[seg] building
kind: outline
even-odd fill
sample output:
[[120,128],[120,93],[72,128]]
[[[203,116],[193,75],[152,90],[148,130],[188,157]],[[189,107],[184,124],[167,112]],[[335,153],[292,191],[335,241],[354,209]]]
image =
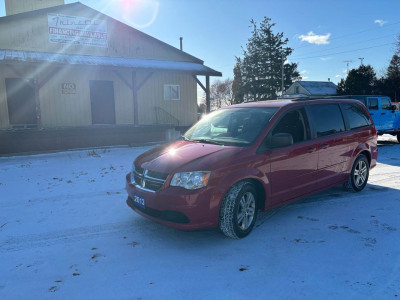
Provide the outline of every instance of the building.
[[310,81],[296,81],[286,90],[285,95],[292,95],[315,96],[331,96],[337,94],[337,86],[333,83],[329,81],[328,82]]
[[[197,83],[205,90],[209,101],[209,77],[223,74],[204,65],[202,60],[158,40],[80,3],[64,4],[64,0],[5,0],[7,16],[0,18],[0,153],[41,150],[46,149],[51,150],[80,147],[138,143],[153,140],[162,140],[168,126],[188,127],[197,120]],[[206,76],[205,87],[196,76]]]

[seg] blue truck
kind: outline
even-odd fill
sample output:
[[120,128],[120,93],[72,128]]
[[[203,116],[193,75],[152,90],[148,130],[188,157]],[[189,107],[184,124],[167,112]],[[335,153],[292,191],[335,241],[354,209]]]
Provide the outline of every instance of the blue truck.
[[398,111],[396,105],[393,104],[388,96],[372,95],[351,95],[347,96],[334,97],[337,98],[350,99],[354,99],[359,101],[363,103],[367,108],[374,122],[375,126],[378,131],[378,135],[389,134],[397,137],[397,140],[400,144],[400,111]]

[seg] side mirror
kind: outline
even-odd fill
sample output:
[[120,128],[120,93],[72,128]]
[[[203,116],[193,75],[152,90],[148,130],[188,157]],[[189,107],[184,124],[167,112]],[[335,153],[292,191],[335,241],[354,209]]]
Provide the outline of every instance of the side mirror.
[[396,105],[392,105],[391,107],[392,111],[394,111],[398,108],[397,107]]
[[293,137],[291,134],[287,133],[280,133],[273,135],[271,139],[271,148],[279,148],[289,146],[293,144]]

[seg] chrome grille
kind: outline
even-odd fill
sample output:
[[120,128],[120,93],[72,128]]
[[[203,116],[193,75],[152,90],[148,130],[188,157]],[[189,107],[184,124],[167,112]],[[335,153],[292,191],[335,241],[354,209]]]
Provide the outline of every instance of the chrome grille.
[[168,176],[168,174],[167,173],[163,173],[152,171],[145,169],[142,168],[138,166],[134,166],[133,175],[131,179],[132,179],[132,183],[141,188],[144,189],[156,192],[157,191],[162,187],[164,183]]

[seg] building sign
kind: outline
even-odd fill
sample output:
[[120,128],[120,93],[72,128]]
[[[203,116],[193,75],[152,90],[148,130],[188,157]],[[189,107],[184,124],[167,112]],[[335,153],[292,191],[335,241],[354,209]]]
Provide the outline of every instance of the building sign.
[[74,83],[62,83],[62,94],[76,94],[76,84]]
[[70,44],[86,46],[104,47],[108,47],[108,43],[107,22],[104,20],[93,19],[89,18],[74,16],[70,16],[58,14],[48,14],[48,23],[49,41],[53,43]]

